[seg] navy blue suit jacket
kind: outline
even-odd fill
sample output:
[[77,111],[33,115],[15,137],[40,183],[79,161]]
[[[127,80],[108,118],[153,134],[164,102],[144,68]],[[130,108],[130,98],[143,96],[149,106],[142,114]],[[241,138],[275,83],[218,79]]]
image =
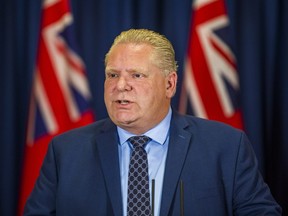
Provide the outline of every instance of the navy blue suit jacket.
[[[182,116],[174,112],[171,121],[169,146],[165,170],[160,215],[180,215],[180,192],[179,183],[181,179],[184,186],[184,205],[185,215],[201,216],[208,215],[218,216],[233,215],[281,215],[281,209],[272,197],[268,188],[258,171],[256,159],[251,146],[245,134],[224,124],[186,116]],[[38,179],[34,189],[25,207],[25,215],[83,215],[88,216],[93,215],[106,216],[115,215],[119,216],[123,214],[118,151],[118,139],[116,127],[110,120],[106,119],[78,129],[70,131],[55,138],[51,142]]]

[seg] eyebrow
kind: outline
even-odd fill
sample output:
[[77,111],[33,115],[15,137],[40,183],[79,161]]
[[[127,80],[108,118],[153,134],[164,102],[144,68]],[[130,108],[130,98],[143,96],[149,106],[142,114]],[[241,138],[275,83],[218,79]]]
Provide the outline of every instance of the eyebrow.
[[[140,73],[144,73],[148,70],[144,70],[143,68],[132,68],[124,71],[127,71],[125,72],[132,73],[138,72]],[[110,72],[120,72],[120,71],[112,67],[106,67],[105,72],[105,73]]]

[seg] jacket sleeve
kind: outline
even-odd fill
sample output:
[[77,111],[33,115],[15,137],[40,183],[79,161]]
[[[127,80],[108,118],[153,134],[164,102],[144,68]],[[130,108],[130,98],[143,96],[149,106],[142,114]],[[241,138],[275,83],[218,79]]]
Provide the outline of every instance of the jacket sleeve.
[[53,140],[49,145],[48,150],[43,163],[39,176],[35,184],[34,188],[27,201],[24,210],[24,216],[37,215],[44,215],[42,216],[54,215],[56,214],[55,209],[56,199],[57,177],[57,170],[54,150],[53,145]]
[[281,208],[274,199],[267,185],[263,180],[262,176],[258,170],[258,165],[255,154],[249,141],[244,133],[242,133],[238,149],[238,154],[237,161],[235,169],[234,186],[233,195],[233,205],[234,215],[262,215],[260,216],[269,215],[281,215]]

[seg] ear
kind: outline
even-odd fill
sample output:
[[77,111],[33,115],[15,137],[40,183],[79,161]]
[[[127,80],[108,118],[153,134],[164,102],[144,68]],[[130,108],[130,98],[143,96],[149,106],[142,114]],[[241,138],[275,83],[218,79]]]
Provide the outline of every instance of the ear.
[[166,81],[166,97],[168,98],[172,98],[174,95],[176,91],[177,83],[177,81],[178,77],[176,72],[171,72],[168,76],[167,74]]

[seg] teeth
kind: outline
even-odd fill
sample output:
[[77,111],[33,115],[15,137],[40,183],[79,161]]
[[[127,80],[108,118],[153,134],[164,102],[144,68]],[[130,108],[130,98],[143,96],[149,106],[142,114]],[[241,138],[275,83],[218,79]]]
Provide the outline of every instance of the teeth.
[[128,104],[130,102],[126,100],[119,100],[119,103],[122,104]]

